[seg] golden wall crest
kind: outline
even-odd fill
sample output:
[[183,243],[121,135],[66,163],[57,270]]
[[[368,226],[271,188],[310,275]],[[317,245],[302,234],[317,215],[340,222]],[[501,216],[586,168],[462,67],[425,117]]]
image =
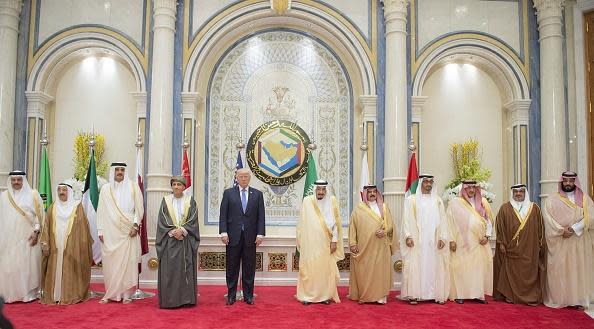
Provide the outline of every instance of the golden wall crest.
[[299,180],[307,172],[307,160],[310,150],[306,147],[310,144],[310,139],[302,128],[293,122],[285,120],[274,120],[265,123],[258,127],[252,134],[247,145],[246,156],[249,167],[256,177],[263,182],[273,186],[284,186],[289,185]]

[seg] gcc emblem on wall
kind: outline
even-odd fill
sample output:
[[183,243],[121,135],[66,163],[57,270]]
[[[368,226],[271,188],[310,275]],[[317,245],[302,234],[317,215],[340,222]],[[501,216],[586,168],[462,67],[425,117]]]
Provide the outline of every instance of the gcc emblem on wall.
[[310,151],[307,147],[311,141],[303,129],[293,122],[282,120],[273,120],[265,123],[258,127],[252,134],[247,145],[246,155],[248,164],[255,176],[263,182],[273,186],[283,186],[291,184],[299,180],[307,172],[307,161]]

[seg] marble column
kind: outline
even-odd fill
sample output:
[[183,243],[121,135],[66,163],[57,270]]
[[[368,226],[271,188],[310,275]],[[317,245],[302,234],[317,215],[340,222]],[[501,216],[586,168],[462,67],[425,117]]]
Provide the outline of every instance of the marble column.
[[[377,184],[375,175],[376,155],[376,146],[375,139],[377,135],[376,129],[377,125],[377,95],[360,95],[359,100],[362,111],[362,127],[363,125],[361,140],[361,146],[360,150],[367,153],[367,160],[369,172],[369,183]],[[358,191],[354,191],[353,195],[355,199],[358,195]],[[369,130],[371,127],[371,133]],[[360,177],[359,179],[356,181],[360,181]]]
[[[43,92],[26,92],[27,106],[27,118],[29,129],[34,130],[27,133],[29,137],[27,141],[28,146],[27,157],[27,169],[29,182],[31,186],[38,186],[39,160],[41,146],[40,141],[43,137],[44,129],[47,129],[47,110],[48,106],[54,99],[53,97]],[[29,125],[30,120],[34,120],[33,125]]]
[[[195,143],[196,129],[196,120],[198,107],[202,100],[202,98],[198,93],[190,92],[182,92],[181,96],[182,104],[182,145],[188,143],[187,145],[188,155],[190,163],[190,171],[192,175],[192,182],[196,182],[195,173],[195,161],[203,161],[204,159],[197,160],[195,156],[197,151]],[[197,184],[192,184],[192,189],[196,188]]]
[[0,66],[0,192],[5,191],[8,174],[13,168],[14,121],[15,109],[15,96],[16,80],[17,58],[17,45],[19,29],[19,19],[22,6],[22,1],[18,0],[0,0],[0,43],[1,47]]
[[395,218],[399,218],[402,211],[407,170],[407,64],[406,60],[407,12],[408,0],[383,0],[384,5],[386,40],[385,104],[384,175],[384,193],[385,201]]
[[148,235],[154,237],[159,205],[163,196],[171,191],[169,182],[172,172],[172,159],[173,103],[174,57],[174,44],[176,13],[176,0],[153,0],[153,18],[154,22],[153,35],[152,82],[150,104],[150,131],[148,160],[147,185],[147,222],[149,226]]
[[136,106],[137,119],[139,119],[146,118],[147,110],[147,93],[145,92],[132,92],[131,94],[134,100],[135,100]]
[[567,169],[567,149],[565,117],[565,108],[563,48],[563,36],[562,25],[564,0],[534,0],[539,31],[540,55],[541,120],[541,197],[545,197],[557,190],[557,185],[561,172]]
[[511,152],[506,152],[512,155],[507,157],[508,168],[510,168],[506,185],[510,185],[518,183],[522,183],[529,184],[528,179],[529,175],[528,170],[528,136],[529,114],[531,100],[514,100],[507,103],[504,106],[508,113],[508,124],[510,131],[506,134],[509,147]]

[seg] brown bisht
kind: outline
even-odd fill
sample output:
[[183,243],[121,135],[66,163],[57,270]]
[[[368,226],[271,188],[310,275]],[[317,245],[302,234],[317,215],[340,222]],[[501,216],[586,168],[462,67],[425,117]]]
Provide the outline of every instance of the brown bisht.
[[[200,240],[198,219],[196,201],[190,196],[182,196],[182,214],[178,220],[176,213],[172,194],[163,198],[159,212],[155,245],[159,261],[158,278],[158,295],[160,308],[173,308],[188,305],[195,305],[197,300],[197,251]],[[174,237],[169,235],[173,229],[184,229],[184,236],[182,240],[178,240]]]
[[513,207],[509,201],[502,205],[496,218],[496,244],[494,260],[493,286],[494,290],[494,298],[503,298],[514,303],[525,304],[538,304],[543,302],[543,295],[546,282],[546,242],[544,234],[544,223],[540,208],[533,202],[524,219]]
[[49,256],[43,256],[42,263],[42,282],[43,296],[40,302],[44,304],[56,304],[54,287],[61,287],[60,292],[59,304],[74,304],[88,299],[90,286],[91,266],[93,261],[92,252],[93,239],[90,233],[88,221],[84,213],[82,204],[77,205],[69,220],[65,234],[66,238],[61,260],[62,266],[62,271],[60,283],[55,285],[56,270],[60,259],[58,252],[58,246],[56,242],[56,225],[55,202],[48,209],[41,236],[40,243],[49,248]]

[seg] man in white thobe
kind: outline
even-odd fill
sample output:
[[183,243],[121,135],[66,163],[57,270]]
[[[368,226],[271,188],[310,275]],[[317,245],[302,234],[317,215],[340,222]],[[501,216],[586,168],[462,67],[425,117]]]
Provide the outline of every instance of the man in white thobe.
[[420,300],[434,300],[439,304],[444,304],[448,296],[450,287],[449,264],[449,250],[446,246],[449,242],[448,225],[443,203],[433,188],[434,177],[429,175],[420,175],[417,187],[416,194],[410,196],[405,199],[402,229],[401,251],[403,258],[403,282],[401,292],[401,299],[407,300],[414,305]]
[[144,211],[142,195],[138,185],[129,179],[125,173],[126,163],[117,162],[112,164],[110,169],[109,184],[105,184],[100,191],[97,213],[97,227],[99,238],[102,243],[103,265],[103,274],[106,292],[99,303],[105,304],[110,300],[121,301],[125,304],[130,303],[138,277],[138,265],[141,255],[140,239],[138,233],[140,229],[139,223]]
[[8,189],[0,195],[0,293],[8,304],[17,301],[28,302],[38,298],[38,292],[40,284],[41,270],[41,251],[38,241],[44,214],[42,200],[38,192],[30,187],[26,177],[26,173],[22,171],[14,171],[9,174],[9,178],[7,183]]

